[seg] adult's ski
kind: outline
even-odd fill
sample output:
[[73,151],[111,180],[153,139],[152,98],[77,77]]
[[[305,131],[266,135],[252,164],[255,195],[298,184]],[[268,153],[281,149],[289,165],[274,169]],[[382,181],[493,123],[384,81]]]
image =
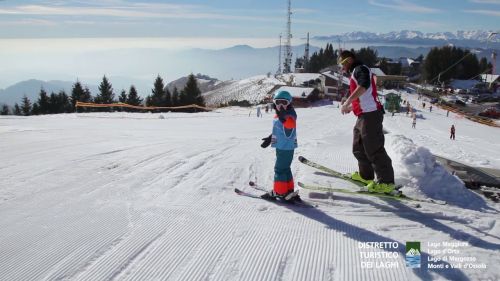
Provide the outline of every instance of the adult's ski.
[[345,180],[350,182],[358,186],[363,187],[365,186],[365,183],[352,179],[349,174],[344,174],[337,171],[331,169],[322,165],[307,159],[303,156],[299,156],[298,159],[300,162],[309,166],[317,169],[331,176]]
[[400,201],[406,201],[421,202],[437,204],[444,205],[448,204],[444,201],[431,199],[424,199],[409,197],[403,194],[398,196],[382,193],[378,193],[370,192],[362,190],[356,191],[347,189],[337,188],[325,186],[305,184],[301,182],[298,182],[298,186],[305,189],[319,191],[330,192],[335,193],[335,192],[347,194],[367,195],[381,198],[385,198],[392,199]]

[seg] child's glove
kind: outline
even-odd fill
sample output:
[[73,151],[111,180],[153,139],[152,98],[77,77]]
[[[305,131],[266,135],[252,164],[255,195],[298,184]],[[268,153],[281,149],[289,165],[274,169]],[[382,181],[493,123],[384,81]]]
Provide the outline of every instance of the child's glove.
[[262,139],[263,141],[261,145],[262,148],[267,148],[271,143],[271,141],[272,135],[267,136],[269,137],[263,138]]

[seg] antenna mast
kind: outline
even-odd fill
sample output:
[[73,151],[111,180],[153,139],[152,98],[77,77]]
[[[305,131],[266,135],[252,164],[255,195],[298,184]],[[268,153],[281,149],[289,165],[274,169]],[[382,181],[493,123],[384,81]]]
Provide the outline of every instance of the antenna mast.
[[[338,73],[337,90],[337,96],[340,97],[342,96],[343,82],[343,70],[340,66],[340,69],[338,69]],[[342,42],[340,38],[338,38],[339,49],[338,50],[338,56],[336,57],[340,58],[341,53],[343,49],[342,50],[341,42]]]
[[492,75],[495,75],[496,73],[496,60],[497,54],[495,50],[493,50],[492,53],[491,57],[492,59]]
[[279,38],[279,60],[278,69],[276,74],[281,74],[282,72],[281,63],[282,65],[281,59],[281,55],[282,49],[281,51],[282,44],[281,40],[282,36],[280,33]]
[[[491,73],[493,75],[495,75],[496,71],[496,58],[497,54],[494,48],[491,55],[492,62],[492,66],[493,66]],[[488,49],[488,44],[489,40],[498,35],[498,32],[491,32],[487,38],[486,45],[486,52]]]
[[283,73],[290,73],[291,71],[292,56],[291,41],[292,36],[291,31],[291,13],[292,15],[291,8],[291,0],[288,0],[287,25],[287,32],[286,37],[287,35],[285,46],[285,55],[283,68]]
[[307,34],[307,42],[305,48],[304,60],[303,67],[305,69],[307,69],[309,62],[309,52],[310,48],[309,41],[309,31]]

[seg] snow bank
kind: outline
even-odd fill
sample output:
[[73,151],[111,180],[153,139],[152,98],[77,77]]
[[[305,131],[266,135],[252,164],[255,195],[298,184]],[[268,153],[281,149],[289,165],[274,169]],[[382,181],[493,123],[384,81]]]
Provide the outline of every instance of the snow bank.
[[396,183],[403,185],[403,192],[411,196],[420,197],[429,197],[435,199],[444,200],[451,204],[466,208],[473,209],[484,208],[486,205],[483,199],[475,193],[467,189],[461,180],[447,171],[438,163],[433,155],[427,148],[415,145],[411,139],[401,135],[394,135],[387,149],[391,150],[390,154],[393,158],[393,166],[395,170]]

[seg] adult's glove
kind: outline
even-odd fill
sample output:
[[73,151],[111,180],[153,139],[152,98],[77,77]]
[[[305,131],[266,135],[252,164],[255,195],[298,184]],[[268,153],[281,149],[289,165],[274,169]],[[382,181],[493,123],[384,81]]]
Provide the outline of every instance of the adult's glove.
[[272,135],[267,136],[269,137],[263,138],[262,137],[262,141],[263,141],[261,145],[262,148],[267,148],[271,143],[271,141]]

